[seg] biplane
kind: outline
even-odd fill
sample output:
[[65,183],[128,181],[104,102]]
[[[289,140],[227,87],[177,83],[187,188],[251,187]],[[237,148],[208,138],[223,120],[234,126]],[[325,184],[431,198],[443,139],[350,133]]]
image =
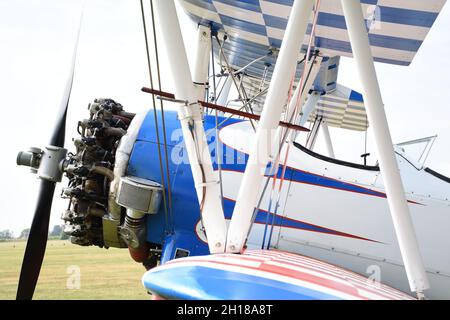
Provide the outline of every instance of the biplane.
[[[141,6],[150,81],[142,90],[153,103],[153,110],[136,114],[128,113],[121,104],[111,99],[99,98],[89,105],[89,117],[78,122],[79,137],[74,139],[75,153],[64,149],[65,123],[74,71],[72,66],[57,125],[48,147],[19,153],[17,164],[30,166],[41,179],[41,189],[24,258],[17,298],[32,299],[45,250],[51,202],[55,186],[65,174],[69,181],[62,194],[70,202],[62,217],[72,243],[109,248],[128,248],[132,259],[144,265],[147,270],[142,279],[145,288],[159,299],[398,299],[428,298],[450,299],[449,211],[450,179],[424,165],[434,137],[393,145],[373,62],[405,66],[410,65],[446,0],[419,1],[367,0],[180,0],[181,9],[197,24],[197,48],[192,71],[189,65],[174,0],[155,0]],[[359,131],[373,130],[378,159],[375,166],[336,159],[328,127]],[[354,58],[364,92],[359,93],[338,83],[339,62],[341,56]],[[174,83],[173,89],[161,87],[157,34],[162,35]],[[426,142],[426,147],[418,159],[407,153],[407,145]],[[313,151],[320,129],[324,134],[328,155]],[[379,280],[366,275],[379,273]],[[151,13],[151,19],[146,19],[145,10]]]

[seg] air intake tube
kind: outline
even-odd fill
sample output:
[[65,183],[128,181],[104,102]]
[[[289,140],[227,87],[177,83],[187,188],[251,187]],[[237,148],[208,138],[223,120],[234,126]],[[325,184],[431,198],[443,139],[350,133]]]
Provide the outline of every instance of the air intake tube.
[[146,241],[146,231],[145,214],[141,212],[134,211],[127,208],[127,212],[124,223],[120,229],[120,234],[122,238],[128,246],[129,251],[131,256],[134,261],[141,263],[147,259],[149,255],[149,247]]

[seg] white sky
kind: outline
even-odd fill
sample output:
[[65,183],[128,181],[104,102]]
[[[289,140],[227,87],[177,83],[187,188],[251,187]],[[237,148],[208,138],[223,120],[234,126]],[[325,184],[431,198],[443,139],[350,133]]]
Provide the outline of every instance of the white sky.
[[[26,168],[15,166],[17,152],[32,146],[43,146],[48,142],[67,76],[82,0],[0,0],[0,102],[4,111],[2,121],[4,135],[2,139],[3,152],[0,158],[0,167],[3,171],[0,183],[0,229],[12,229],[16,235],[31,224],[37,192],[38,181]],[[134,112],[151,108],[149,96],[140,92],[140,88],[148,83],[148,79],[139,0],[88,0],[85,8],[69,114],[67,124],[66,147],[73,150],[70,139],[76,136],[75,128],[77,121],[87,116],[87,104],[97,97],[110,97],[123,104],[126,110]],[[436,134],[438,138],[428,158],[427,165],[443,174],[450,175],[450,109],[447,103],[450,93],[448,86],[450,82],[450,7],[446,4],[410,68],[376,64],[392,136],[394,143]],[[330,129],[337,158],[358,162],[364,150],[364,134],[344,130]],[[351,88],[362,91],[352,59],[341,59],[339,82]],[[67,203],[58,199],[61,185],[57,188],[50,226],[61,223],[60,216]],[[159,40],[163,73],[163,90],[170,91],[172,81],[164,55],[163,43]],[[194,26],[185,18],[181,18],[186,42],[192,44],[195,37]],[[374,153],[372,140],[369,130],[369,151]],[[317,143],[317,151],[325,151],[320,139]],[[188,45],[187,50],[192,55],[192,45]],[[372,156],[369,161],[373,162],[376,158]]]

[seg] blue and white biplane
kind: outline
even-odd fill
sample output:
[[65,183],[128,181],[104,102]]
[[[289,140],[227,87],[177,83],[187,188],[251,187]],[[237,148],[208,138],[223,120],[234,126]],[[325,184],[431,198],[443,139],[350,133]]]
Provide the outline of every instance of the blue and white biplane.
[[[180,0],[178,8],[195,22],[198,32],[193,68],[189,66],[174,0],[154,0],[147,6],[141,1],[150,79],[149,86],[142,88],[153,102],[153,110],[133,115],[112,99],[96,99],[89,107],[89,118],[79,122],[74,154],[64,149],[64,126],[73,75],[72,69],[61,109],[61,116],[49,146],[43,150],[35,148],[19,153],[18,164],[30,166],[42,180],[42,188],[25,255],[17,298],[30,299],[33,294],[44,253],[53,189],[64,173],[70,181],[62,195],[70,200],[68,209],[63,215],[65,230],[74,244],[129,249],[132,258],[147,268],[142,281],[147,290],[159,299],[411,299],[415,298],[450,299],[450,234],[450,179],[424,165],[435,136],[393,146],[373,62],[405,66],[410,64],[444,5],[446,0],[340,0]],[[328,127],[359,131],[372,130],[379,159],[375,165],[352,163],[335,158]],[[354,58],[363,89],[362,94],[337,83],[340,56]],[[173,88],[161,88],[157,34],[161,34],[174,83]],[[313,151],[320,129],[324,135],[328,155]],[[425,143],[426,147],[418,159],[407,153],[407,145]]]

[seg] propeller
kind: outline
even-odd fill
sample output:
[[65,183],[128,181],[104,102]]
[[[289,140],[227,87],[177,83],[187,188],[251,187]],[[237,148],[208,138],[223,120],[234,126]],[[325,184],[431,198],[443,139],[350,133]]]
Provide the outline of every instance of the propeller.
[[61,181],[63,172],[62,167],[67,151],[64,147],[66,120],[67,112],[72,88],[78,43],[83,12],[83,9],[81,12],[77,34],[72,56],[71,67],[64,93],[56,120],[56,124],[49,142],[50,145],[42,150],[38,148],[31,148],[26,152],[19,152],[17,159],[17,164],[31,167],[32,172],[37,173],[40,179],[40,188],[35,211],[27,243],[22,265],[16,299],[19,300],[31,300],[33,296],[40,272],[46,248],[52,202],[55,189],[56,183]]

